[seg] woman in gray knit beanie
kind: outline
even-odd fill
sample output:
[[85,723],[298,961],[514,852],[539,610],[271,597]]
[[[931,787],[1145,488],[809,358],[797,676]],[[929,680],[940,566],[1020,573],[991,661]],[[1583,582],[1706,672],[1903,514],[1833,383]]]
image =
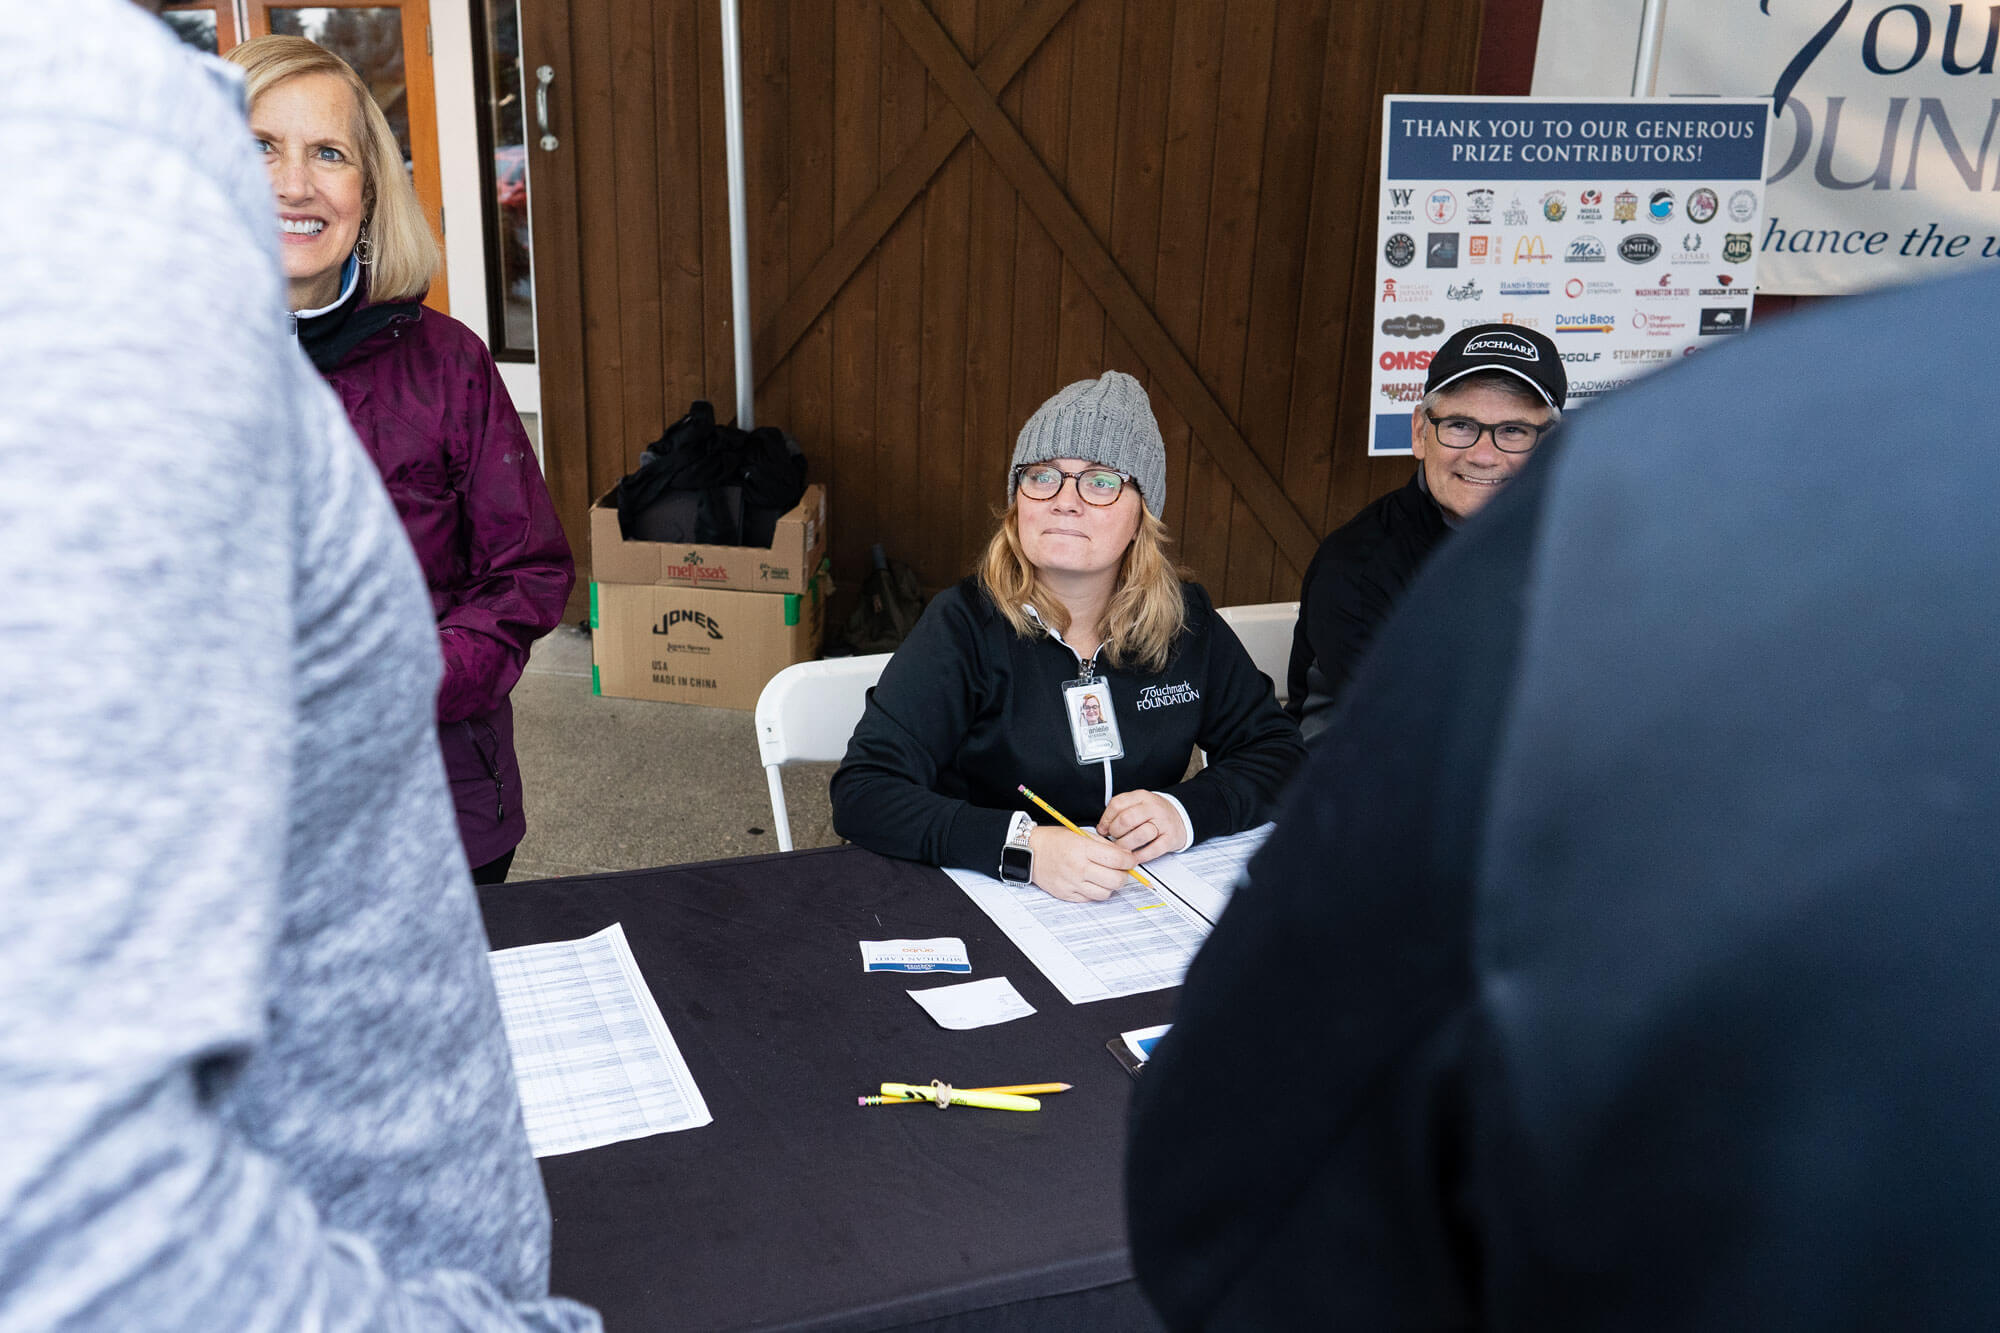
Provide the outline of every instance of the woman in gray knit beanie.
[[[835,828],[846,838],[884,854],[995,873],[1071,901],[1098,901],[1139,885],[1132,868],[1205,837],[1237,832],[1270,818],[1278,792],[1305,756],[1296,727],[1277,707],[1272,689],[1199,586],[1180,579],[1162,517],[1166,476],[1164,443],[1144,388],[1128,374],[1109,371],[1056,392],[1020,429],[1008,477],[1008,504],[975,577],[939,594],[884,671],[832,784]],[[1032,814],[1025,787],[1098,836],[1085,838]],[[1195,747],[1207,752],[1208,766],[1183,782]]]
[[[1132,661],[1158,669],[1185,623],[1184,602],[1164,523],[1165,445],[1144,387],[1130,374],[1108,370],[1099,378],[1071,383],[1042,404],[1019,431],[1008,477],[1009,508],[985,555],[981,576],[1017,632],[1030,636],[1051,627],[1074,647],[1103,645],[1113,665]],[[1035,605],[1040,624],[1030,621],[1022,605]]]

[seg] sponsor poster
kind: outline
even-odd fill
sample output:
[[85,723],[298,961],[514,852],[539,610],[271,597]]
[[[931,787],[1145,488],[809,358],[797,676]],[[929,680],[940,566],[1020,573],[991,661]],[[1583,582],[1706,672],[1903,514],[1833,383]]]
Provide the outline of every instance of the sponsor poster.
[[1762,182],[1768,106],[1752,99],[1642,99],[1590,102],[1565,99],[1387,96],[1375,287],[1370,454],[1408,454],[1410,427],[1431,355],[1449,333],[1476,323],[1513,323],[1535,328],[1557,343],[1568,373],[1570,412],[1656,368],[1719,342],[1747,327],[1757,275],[1754,241],[1763,209]]
[[1676,0],[1666,7],[1656,87],[1660,93],[1749,96],[1761,99],[1771,119],[1765,213],[1758,227],[1759,280],[1764,291],[1817,294],[1844,293],[2000,262],[2000,81],[2000,5],[1833,0],[1776,4],[1758,0]]

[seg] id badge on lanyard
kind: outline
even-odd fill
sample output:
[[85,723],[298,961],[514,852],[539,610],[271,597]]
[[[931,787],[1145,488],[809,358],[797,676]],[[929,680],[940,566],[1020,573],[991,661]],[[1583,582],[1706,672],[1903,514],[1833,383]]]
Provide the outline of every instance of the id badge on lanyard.
[[1072,734],[1077,762],[1083,766],[1123,758],[1124,752],[1108,681],[1087,673],[1082,677],[1063,684],[1065,711]]

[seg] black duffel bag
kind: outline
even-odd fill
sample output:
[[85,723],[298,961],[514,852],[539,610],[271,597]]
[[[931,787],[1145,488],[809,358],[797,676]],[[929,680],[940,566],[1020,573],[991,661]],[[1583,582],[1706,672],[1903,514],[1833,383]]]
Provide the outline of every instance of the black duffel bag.
[[804,492],[807,463],[796,440],[775,427],[760,427],[750,432],[716,423],[711,403],[699,400],[641,456],[639,469],[623,478],[614,492],[622,536],[628,540],[769,547],[779,518],[798,504]]

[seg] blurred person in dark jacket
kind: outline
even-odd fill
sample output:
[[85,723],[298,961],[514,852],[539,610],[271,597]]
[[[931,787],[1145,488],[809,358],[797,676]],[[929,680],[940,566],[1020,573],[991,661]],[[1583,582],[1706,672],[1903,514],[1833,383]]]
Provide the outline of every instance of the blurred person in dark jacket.
[[1434,558],[1388,622],[1249,877],[1189,972],[1176,1020],[1138,1090],[1127,1178],[1137,1278],[1173,1327],[1225,1329],[1990,1329],[2000,1322],[2000,967],[2000,901],[1992,852],[2000,802],[2000,520],[1975,474],[2000,397],[1989,363],[1999,279],[1977,276],[1790,316],[1595,405]]
[[420,304],[439,263],[438,250],[410,183],[392,130],[357,75],[341,58],[301,37],[266,36],[239,45],[227,57],[245,70],[251,130],[276,195],[281,257],[299,343],[335,390],[381,475],[427,578],[446,666],[438,701],[439,739],[475,883],[500,883],[526,830],[509,697],[535,640],[559,624],[574,581],[573,561],[532,449],[488,350],[466,326]]

